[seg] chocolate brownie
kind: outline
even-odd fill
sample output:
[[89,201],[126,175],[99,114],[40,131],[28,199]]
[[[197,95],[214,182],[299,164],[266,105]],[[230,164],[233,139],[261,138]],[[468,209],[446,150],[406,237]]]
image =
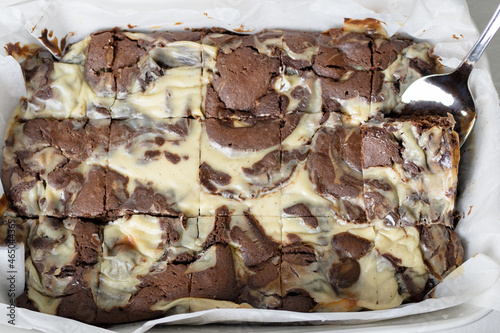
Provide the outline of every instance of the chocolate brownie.
[[[197,116],[201,116],[202,80],[200,34],[186,32],[181,34],[157,34],[149,35],[134,33],[126,33],[125,38],[135,42],[148,44],[147,52],[141,55],[139,60],[133,63],[133,71],[127,67],[123,68],[124,73],[131,72],[120,80],[116,77],[117,91],[117,98],[111,109],[111,117],[120,119],[149,117],[154,118],[173,118]],[[121,62],[118,53],[115,57],[115,64]],[[124,50],[122,57],[131,55]]]
[[158,118],[175,118],[201,115],[201,32],[186,31],[182,32],[160,32],[149,34],[125,32],[114,29],[95,33],[78,43],[73,44],[62,60],[82,67],[86,80],[98,96],[106,97],[113,102],[106,108],[110,110],[109,116],[117,119],[149,117]]
[[367,215],[371,221],[383,223],[387,225],[398,226],[441,224],[449,227],[453,226],[453,215],[457,184],[459,153],[458,134],[450,129],[455,124],[450,115],[448,118],[434,117],[389,120],[380,124],[366,124],[361,127],[362,137],[362,154],[364,193]]
[[[299,140],[291,144],[303,150],[307,147],[310,151],[306,158],[299,162],[298,166],[288,182],[282,187],[282,216],[296,217],[313,216],[325,217],[329,216],[353,223],[366,223],[366,216],[364,206],[362,173],[361,172],[361,136],[359,127],[342,125],[341,119],[337,115],[330,113],[326,113],[313,133],[310,143]],[[312,121],[306,120],[308,124],[312,129]]]
[[26,294],[18,299],[18,305],[37,309],[42,312],[71,318],[90,323],[94,323],[96,318],[96,299],[98,291],[98,265],[102,256],[101,251],[100,228],[93,223],[76,218],[60,219],[49,217],[41,217],[35,221],[27,243],[30,255],[26,261],[27,281],[27,287]]
[[428,283],[433,287],[440,282],[464,261],[464,249],[461,243],[461,239],[455,231],[450,228],[437,224],[419,227],[420,235],[420,247],[422,251],[425,263],[429,271],[429,279]]
[[451,118],[436,116],[385,117],[390,111],[399,112],[400,93],[416,78],[440,70],[427,45],[399,36],[387,37],[374,20],[346,20],[346,26],[321,32],[267,30],[253,34],[239,34],[218,28],[171,32],[136,33],[115,29],[97,32],[70,46],[59,62],[46,51],[40,51],[22,64],[28,93],[10,120],[4,151],[2,178],[9,210],[0,224],[0,243],[8,240],[7,224],[15,225],[17,241],[26,243],[27,288],[17,301],[19,306],[100,325],[117,324],[212,308],[257,308],[306,312],[386,309],[422,300],[431,289],[464,261],[464,251],[452,221],[457,181],[459,149]]
[[189,297],[191,274],[188,270],[188,264],[194,260],[193,252],[197,235],[197,220],[193,219],[161,217],[146,215],[132,215],[109,222],[103,229],[103,257],[99,273],[99,290],[96,302],[98,307],[96,320],[98,324],[120,323],[148,319],[162,315],[150,308],[159,301],[170,301],[178,298]]
[[[222,206],[217,208],[215,217],[200,217],[198,221],[199,235],[198,241],[207,253],[212,252],[212,258],[217,253],[217,258],[225,254],[229,263],[225,271],[221,272],[222,276],[218,277],[219,282],[209,289],[214,292],[221,288],[219,284],[221,280],[226,282],[221,284],[224,292],[222,297],[216,298],[240,303],[247,303],[258,308],[280,308],[281,301],[280,278],[280,267],[281,221],[279,217],[261,217],[245,212],[241,215],[232,215],[227,206]],[[206,253],[200,259],[207,265]],[[194,273],[192,289],[195,285],[196,277]],[[227,280],[228,274],[232,277]],[[217,275],[212,278],[217,280]]]
[[401,102],[401,96],[410,84],[421,77],[439,72],[439,65],[434,58],[430,55],[431,46],[424,42],[416,43],[406,38],[399,36],[393,36],[389,38],[381,36],[375,36],[372,45],[374,73],[372,83],[371,114],[385,113],[384,114],[399,112],[398,104]]
[[245,120],[209,118],[203,121],[203,126],[200,145],[200,160],[199,179],[202,190],[200,200],[200,215],[205,216],[214,216],[215,210],[218,206],[227,205],[232,210],[240,207],[251,208],[253,214],[258,215],[279,216],[279,188],[281,181],[280,164],[280,119],[249,118]]
[[370,115],[371,89],[372,74],[371,69],[371,36],[347,31],[340,29],[331,29],[320,34],[289,31],[284,32],[283,54],[284,74],[283,81],[280,85],[283,99],[282,106],[286,112],[302,111],[307,112],[340,112],[346,116],[346,121],[358,122],[367,120]]
[[281,114],[279,96],[274,87],[275,81],[280,77],[281,61],[282,31],[275,31],[271,30],[244,36],[218,31],[208,31],[202,40],[203,45],[204,71],[203,75],[206,86],[206,97],[204,105],[204,117],[217,119],[232,118],[242,119],[250,117],[269,117],[276,118]]
[[281,270],[283,294],[283,309],[297,311],[352,311],[364,308],[373,309],[389,308],[406,301],[418,301],[423,299],[428,273],[421,254],[417,251],[419,244],[419,234],[417,229],[379,228],[361,224],[345,224],[332,218],[317,218],[313,221],[305,218],[283,218],[283,250]]
[[36,118],[25,121],[12,120],[4,150],[4,161],[2,171],[2,182],[8,201],[9,207],[22,216],[30,217],[43,216],[65,217],[69,216],[80,217],[99,217],[105,215],[105,189],[109,135],[109,119],[85,121],[68,119],[62,120]]
[[113,104],[113,98],[98,97],[86,81],[84,75],[84,67],[78,64],[57,62],[47,50],[40,50],[33,56],[27,59],[22,65],[26,86],[27,93],[26,98],[22,100],[15,112],[20,119],[47,118],[63,119],[68,118],[74,119],[93,118],[102,118],[102,112]]
[[158,119],[154,120],[146,118],[115,121],[111,124],[110,137],[110,150],[108,156],[108,172],[106,180],[106,209],[109,215],[120,216],[126,213],[138,213],[196,217],[199,213],[199,199],[200,187],[197,181],[199,162],[200,138],[201,126],[199,120],[186,118],[168,119]]

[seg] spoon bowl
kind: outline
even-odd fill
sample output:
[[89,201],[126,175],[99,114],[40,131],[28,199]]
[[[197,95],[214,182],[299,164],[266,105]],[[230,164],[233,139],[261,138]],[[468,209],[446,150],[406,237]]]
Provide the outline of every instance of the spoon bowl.
[[410,85],[402,95],[402,102],[404,103],[403,112],[407,114],[427,112],[443,115],[451,114],[455,120],[455,125],[454,129],[458,134],[461,147],[471,132],[476,119],[476,112],[474,100],[470,92],[468,81],[471,72],[492,38],[500,27],[500,20],[498,19],[500,12],[500,5],[496,10],[492,18],[478,40],[459,66],[452,72],[448,74],[439,74],[426,76],[417,80]]

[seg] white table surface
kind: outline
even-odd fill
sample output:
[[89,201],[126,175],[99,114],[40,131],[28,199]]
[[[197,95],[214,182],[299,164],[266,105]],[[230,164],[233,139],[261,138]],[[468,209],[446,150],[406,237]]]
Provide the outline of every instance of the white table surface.
[[[496,332],[500,332],[500,311],[492,311],[491,313],[475,322],[462,327],[448,330],[435,331],[433,332],[454,333],[473,333],[478,332],[483,333]],[[473,18],[480,31],[482,31],[490,19],[493,12],[500,3],[500,0],[467,0],[472,18]],[[497,59],[498,55],[500,55],[500,32],[493,39],[486,52],[487,55],[490,60],[490,67],[494,83],[497,91],[500,91],[500,62],[496,61],[491,62],[491,59]],[[33,331],[24,330],[1,326],[2,333],[10,333],[33,332]],[[281,331],[277,327],[275,331]],[[18,2],[17,0],[11,2]]]

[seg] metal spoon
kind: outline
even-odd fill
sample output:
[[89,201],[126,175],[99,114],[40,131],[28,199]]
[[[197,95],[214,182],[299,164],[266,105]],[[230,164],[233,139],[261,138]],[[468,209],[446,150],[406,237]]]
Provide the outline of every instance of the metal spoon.
[[430,75],[419,79],[412,83],[402,95],[402,102],[406,104],[404,107],[404,113],[413,113],[428,110],[434,113],[444,114],[449,113],[453,115],[456,122],[454,130],[459,134],[459,139],[460,147],[464,143],[471,131],[475,122],[476,116],[474,101],[469,89],[468,80],[474,66],[481,56],[492,38],[500,27],[500,5],[496,10],[489,23],[475,44],[461,63],[454,71],[448,74],[442,74]]

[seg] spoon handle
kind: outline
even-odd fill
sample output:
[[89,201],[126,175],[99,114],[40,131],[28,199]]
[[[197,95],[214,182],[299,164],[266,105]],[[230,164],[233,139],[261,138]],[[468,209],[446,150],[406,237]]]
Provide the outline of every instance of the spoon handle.
[[493,15],[485,29],[481,35],[467,55],[462,62],[459,67],[459,72],[468,76],[477,62],[484,52],[487,46],[500,27],[500,4],[495,11]]

